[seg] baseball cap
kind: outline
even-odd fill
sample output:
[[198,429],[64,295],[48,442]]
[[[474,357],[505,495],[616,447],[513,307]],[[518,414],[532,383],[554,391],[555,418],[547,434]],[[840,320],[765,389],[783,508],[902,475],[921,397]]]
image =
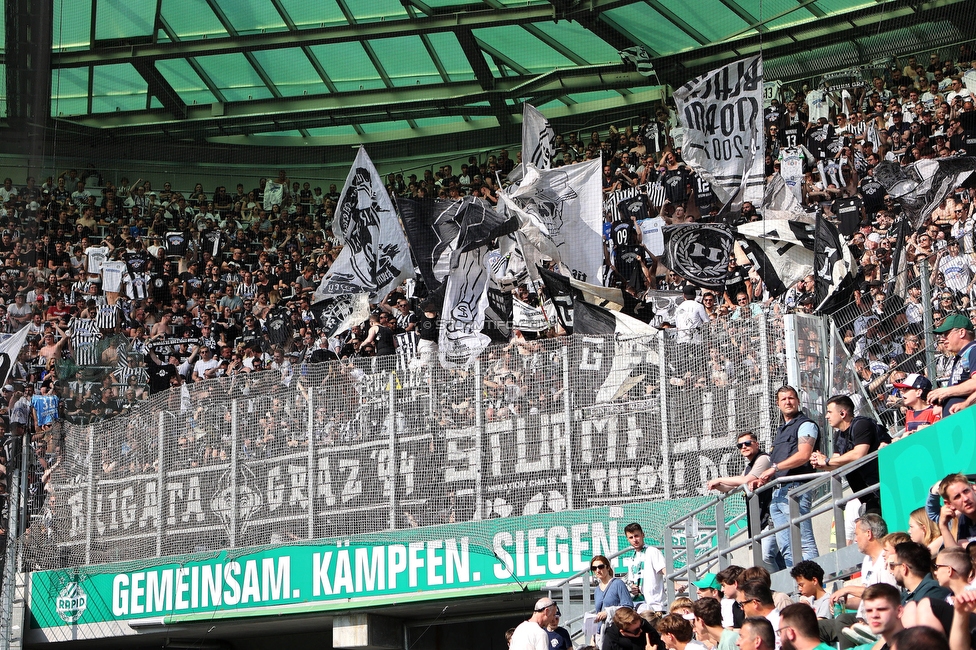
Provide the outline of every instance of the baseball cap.
[[951,329],[962,328],[970,331],[974,331],[974,326],[969,318],[960,313],[953,313],[946,317],[941,325],[932,331],[937,334],[949,332]]
[[911,389],[932,390],[932,383],[924,376],[916,373],[910,373],[900,382],[895,382],[892,384],[895,388],[902,389]]
[[550,598],[545,597],[538,600],[535,605],[534,612],[541,612],[547,609],[556,605],[555,601]]
[[14,392],[14,386],[10,384],[7,384],[3,386],[3,391],[6,392]]
[[713,589],[717,590],[721,589],[721,586],[717,579],[716,574],[712,573],[706,573],[698,580],[692,583],[696,587],[700,589]]

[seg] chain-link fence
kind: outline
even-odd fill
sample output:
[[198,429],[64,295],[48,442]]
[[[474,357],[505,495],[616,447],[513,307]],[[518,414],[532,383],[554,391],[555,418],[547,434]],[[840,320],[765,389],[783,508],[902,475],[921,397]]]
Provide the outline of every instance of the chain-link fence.
[[[383,367],[394,358],[370,358],[235,375],[156,395],[124,417],[88,426],[64,425],[49,459],[46,488],[38,500],[23,553],[25,570],[46,569],[121,561],[150,561],[162,556],[385,531],[702,494],[707,479],[739,470],[732,443],[739,430],[754,429],[767,441],[773,419],[771,394],[786,376],[781,319],[761,317],[709,327],[699,343],[676,343],[662,331],[654,338],[629,340],[584,336],[543,339],[518,346],[490,347],[469,372],[447,372],[432,366]],[[659,538],[665,520],[643,523],[651,535]]]

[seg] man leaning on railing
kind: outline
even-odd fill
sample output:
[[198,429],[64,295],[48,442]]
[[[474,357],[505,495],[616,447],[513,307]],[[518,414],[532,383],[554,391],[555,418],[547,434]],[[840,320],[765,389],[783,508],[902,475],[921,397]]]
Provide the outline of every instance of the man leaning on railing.
[[[758,477],[750,482],[750,486],[754,489],[774,479],[813,473],[810,459],[819,437],[819,430],[816,424],[800,411],[798,394],[795,388],[785,385],[776,391],[776,401],[785,422],[777,429],[770,454],[772,465]],[[787,527],[775,534],[787,568],[794,566],[789,527],[791,521],[788,498],[789,491],[801,485],[799,481],[787,481],[774,488],[770,506],[770,512],[774,527]],[[814,559],[819,555],[810,518],[799,523],[801,533],[802,559]],[[798,498],[799,512],[801,516],[809,513],[812,502],[812,493],[807,491]]]

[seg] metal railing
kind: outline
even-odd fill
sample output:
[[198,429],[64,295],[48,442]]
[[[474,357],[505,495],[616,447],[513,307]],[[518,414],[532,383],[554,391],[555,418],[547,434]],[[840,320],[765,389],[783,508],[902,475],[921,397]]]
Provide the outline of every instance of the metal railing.
[[[801,557],[800,523],[832,511],[837,549],[846,546],[844,507],[851,500],[876,492],[880,489],[879,483],[849,495],[844,496],[844,480],[847,475],[878,457],[876,451],[828,473],[816,473],[781,477],[751,492],[744,485],[732,490],[703,505],[668,525],[665,530],[666,591],[668,599],[673,600],[677,592],[676,583],[685,583],[694,596],[694,583],[701,567],[723,569],[729,565],[732,553],[751,545],[753,565],[763,566],[761,541],[784,530],[790,529],[790,543],[794,557]],[[788,492],[788,504],[791,522],[767,528],[752,536],[747,525],[731,536],[728,531],[741,521],[744,515],[738,515],[729,521],[725,521],[725,501],[741,492],[746,498],[750,521],[760,521],[760,508],[758,495],[781,485],[800,481],[804,483]],[[714,511],[714,531],[700,541],[695,533],[699,515],[710,510]],[[817,499],[808,513],[800,514],[799,496],[827,487],[822,498]],[[673,541],[674,531],[684,531],[686,547],[676,552]],[[684,567],[676,568],[676,560],[682,556],[686,557]],[[697,551],[705,542],[710,547],[699,555]],[[732,538],[745,537],[733,543]]]

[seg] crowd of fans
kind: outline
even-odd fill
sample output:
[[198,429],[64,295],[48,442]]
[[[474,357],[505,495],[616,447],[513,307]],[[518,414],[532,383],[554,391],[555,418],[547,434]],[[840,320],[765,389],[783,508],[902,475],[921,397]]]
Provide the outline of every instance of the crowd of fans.
[[[188,464],[219,462],[228,452],[219,442],[227,412],[208,408],[227,394],[263,395],[244,453],[266,453],[297,442],[299,411],[275,398],[311,362],[341,359],[322,386],[349,399],[350,410],[315,413],[324,439],[355,440],[363,425],[352,420],[363,391],[357,387],[375,359],[396,352],[398,334],[414,331],[419,339],[419,368],[433,374],[439,311],[416,282],[403,285],[379,303],[368,321],[330,338],[312,310],[313,294],[342,247],[331,226],[341,194],[334,183],[326,191],[310,180],[292,180],[283,170],[257,184],[176,189],[161,179],[109,180],[92,167],[16,183],[8,177],[0,188],[0,331],[10,333],[28,325],[30,337],[3,387],[6,418],[27,430],[48,465],[57,465],[59,419],[82,424],[129,413],[150,394],[172,388],[177,403],[187,384],[221,378],[207,400],[179,408],[190,415],[178,448]],[[881,160],[907,165],[917,160],[976,152],[976,66],[967,44],[951,59],[933,52],[926,68],[914,56],[877,72],[865,88],[788,90],[765,111],[766,176],[782,175],[802,203],[819,206],[846,237],[860,269],[852,303],[835,315],[862,382],[886,424],[900,426],[910,409],[896,385],[913,375],[926,375],[923,317],[928,311],[937,326],[958,315],[970,323],[976,292],[976,208],[969,188],[957,187],[921,227],[909,230],[898,203],[873,176]],[[762,321],[792,311],[811,312],[815,306],[812,275],[774,298],[759,272],[741,256],[731,260],[724,290],[704,290],[666,267],[639,244],[639,226],[608,212],[608,281],[636,299],[625,308],[638,318],[675,331],[674,344],[687,346],[674,364],[676,389],[699,389],[753,382],[767,371],[756,356]],[[750,203],[732,217],[719,216],[717,199],[707,183],[682,162],[678,118],[669,100],[621,129],[556,135],[553,167],[601,158],[605,196],[633,187],[656,187],[663,200],[649,210],[670,225],[723,220],[732,227],[763,217]],[[549,376],[558,359],[546,341],[566,333],[557,325],[543,332],[513,331],[507,348],[493,351],[486,364],[486,421],[558,408],[559,391],[539,391],[537,379]],[[493,204],[519,160],[503,149],[484,158],[473,156],[457,170],[450,164],[418,175],[388,174],[386,191],[399,197],[456,199],[473,194]],[[104,472],[139,472],[153,465],[150,453],[103,459]],[[441,423],[465,425],[478,419],[471,404],[439,401]],[[950,381],[956,349],[938,338],[938,376],[929,378],[933,387]],[[896,284],[887,284],[900,234],[904,236],[908,262]],[[524,278],[512,289],[525,303],[539,303],[545,289]],[[684,296],[686,302],[654,311],[639,307],[662,295]],[[818,341],[802,352],[812,372],[824,357]],[[466,373],[437,373],[428,381],[471,383]],[[932,304],[923,304],[920,279],[924,271],[934,290]],[[651,393],[653,381],[632,389]],[[703,340],[706,328],[720,335]]]
[[[788,570],[793,583],[787,593],[773,590],[772,576],[764,566],[728,566],[716,573],[705,573],[669,603],[664,594],[664,556],[656,549],[646,546],[640,524],[632,523],[624,529],[632,547],[617,560],[625,569],[617,573],[608,557],[596,554],[590,561],[595,608],[585,615],[581,640],[587,649],[618,650],[661,649],[820,650],[857,648],[861,650],[910,650],[967,649],[973,647],[976,624],[976,544],[971,541],[976,512],[972,485],[965,475],[951,474],[935,485],[927,504],[913,512],[905,525],[909,532],[889,532],[889,524],[878,514],[866,513],[855,520],[853,544],[863,556],[859,572],[827,570],[814,560],[799,561]],[[570,631],[560,625],[559,604],[547,597],[536,602],[532,617],[506,633],[510,650],[574,649]]]

